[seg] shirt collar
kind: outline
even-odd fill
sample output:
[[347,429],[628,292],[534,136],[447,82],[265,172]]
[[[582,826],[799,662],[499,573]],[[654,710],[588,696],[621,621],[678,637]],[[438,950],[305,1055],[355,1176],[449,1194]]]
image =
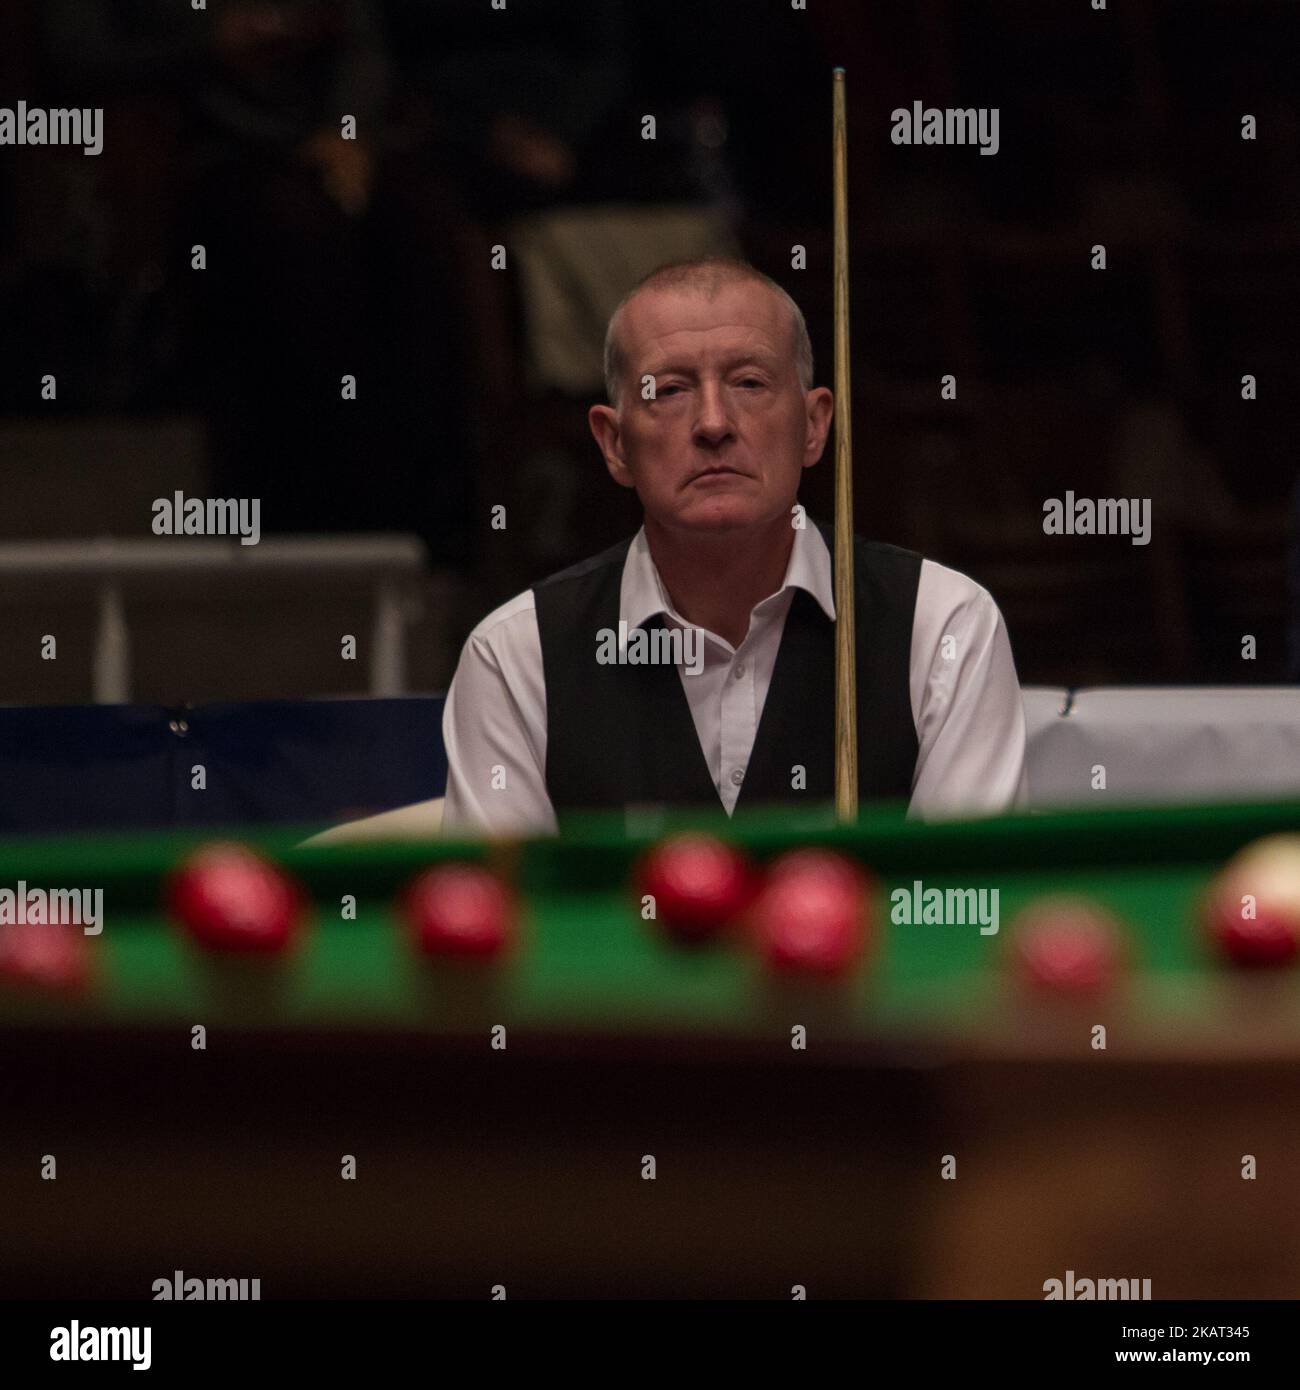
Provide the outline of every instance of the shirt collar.
[[[629,547],[622,574],[620,593],[620,618],[630,631],[661,613],[684,625],[689,625],[673,608],[651,555],[643,525]],[[755,607],[760,608],[791,589],[802,588],[813,597],[831,622],[835,618],[831,554],[817,525],[808,520],[804,528],[794,528],[794,539],[784,581],[778,592]]]

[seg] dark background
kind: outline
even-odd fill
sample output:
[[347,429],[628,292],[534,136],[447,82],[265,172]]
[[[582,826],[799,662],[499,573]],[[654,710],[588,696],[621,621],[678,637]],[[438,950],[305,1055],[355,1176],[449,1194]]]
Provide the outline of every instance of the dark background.
[[[592,396],[529,389],[524,368],[524,293],[516,270],[491,271],[488,253],[521,214],[575,205],[708,204],[724,211],[742,253],[792,291],[809,318],[820,383],[831,379],[830,67],[848,68],[855,456],[859,529],[964,570],[991,589],[1006,615],[1023,683],[1260,683],[1296,677],[1300,654],[1287,578],[1298,469],[1289,417],[1296,399],[1300,162],[1296,4],[1264,0],[1124,1],[1099,14],[1084,0],[957,0],[789,5],[783,0],[512,0],[503,15],[483,0],[342,0],[276,5],[286,37],[242,46],[232,38],[251,7],[219,0],[197,15],[184,0],[11,0],[0,13],[0,104],[105,106],[105,150],[0,147],[0,540],[149,535],[149,500],[159,495],[261,496],[263,532],[417,531],[432,561],[412,660],[418,689],[444,686],[465,633],[495,602],[636,527],[635,501],[610,483],[584,420]],[[136,611],[142,700],[339,694],[364,678],[313,658],[312,615],[194,613],[211,637],[181,673],[166,661],[167,616]],[[1000,151],[891,145],[889,111],[914,101],[1001,109]],[[1067,492],[1152,498],[1153,539],[1045,537],[1042,503]],[[329,199],[303,147],[342,111],[358,112],[373,176],[364,210],[350,215]],[[12,702],[85,700],[72,671],[18,655],[4,674],[0,698]],[[261,661],[260,627],[273,623],[302,657]],[[830,514],[830,450],[803,499]],[[9,607],[3,619],[49,631],[50,613]],[[359,400],[339,401],[341,372],[358,375]],[[939,399],[939,376],[957,374],[958,401]],[[58,374],[58,401],[39,400],[43,373]],[[189,269],[193,242],[209,247],[210,269]],[[1093,243],[1106,244],[1109,269],[1089,269]],[[508,505],[510,529],[489,528],[495,503]],[[1240,399],[1245,372],[1257,375],[1259,400]],[[807,246],[808,269],[790,269],[792,245]],[[1258,118],[1257,140],[1239,138],[1244,113]],[[658,118],[656,142],[639,138],[646,112]]]

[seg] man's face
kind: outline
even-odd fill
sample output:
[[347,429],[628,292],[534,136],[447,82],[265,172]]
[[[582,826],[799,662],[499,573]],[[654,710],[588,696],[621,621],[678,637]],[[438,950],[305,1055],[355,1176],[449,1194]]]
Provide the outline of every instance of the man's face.
[[[803,469],[817,462],[824,448],[832,408],[831,393],[823,388],[805,393],[797,377],[790,309],[762,282],[740,281],[725,284],[713,299],[692,290],[646,290],[625,304],[619,326],[625,373],[620,407],[595,406],[588,415],[614,480],[636,490],[648,517],[667,529],[724,530],[755,526],[791,512]],[[642,378],[654,378],[654,399],[643,399]]]

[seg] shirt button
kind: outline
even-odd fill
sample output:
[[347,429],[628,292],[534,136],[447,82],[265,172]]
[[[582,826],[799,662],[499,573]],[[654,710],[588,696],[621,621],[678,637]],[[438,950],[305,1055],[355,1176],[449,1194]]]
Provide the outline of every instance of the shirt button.
[[744,777],[744,769],[737,768],[732,771],[730,778],[733,785],[738,787],[742,784]]
[[742,678],[747,670],[745,661],[739,661],[734,668],[734,677],[738,679]]

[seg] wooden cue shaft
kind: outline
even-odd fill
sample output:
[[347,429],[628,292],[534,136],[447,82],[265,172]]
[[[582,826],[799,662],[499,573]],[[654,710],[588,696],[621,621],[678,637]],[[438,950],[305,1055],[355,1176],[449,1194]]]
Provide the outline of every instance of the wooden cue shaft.
[[836,621],[836,813],[840,822],[856,819],[858,807],[857,704],[856,697],[851,412],[845,71],[840,66],[833,70],[833,226],[835,461],[835,536],[834,595]]

